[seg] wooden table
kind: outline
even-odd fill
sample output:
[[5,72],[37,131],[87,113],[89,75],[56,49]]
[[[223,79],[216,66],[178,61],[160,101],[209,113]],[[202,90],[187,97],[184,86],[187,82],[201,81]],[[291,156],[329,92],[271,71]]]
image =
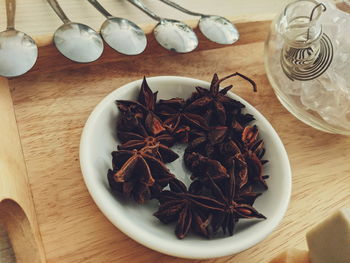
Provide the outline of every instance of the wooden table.
[[[205,50],[186,55],[174,56],[174,61],[168,65],[166,58],[162,53],[157,59],[157,64],[165,66],[150,69],[148,65],[155,63],[153,58],[145,55],[145,61],[138,57],[133,63],[124,59],[117,65],[108,65],[114,74],[111,78],[116,82],[104,82],[107,86],[107,90],[113,90],[117,86],[140,77],[140,74],[155,75],[185,75],[207,80],[213,71],[219,71],[223,75],[232,71],[248,69],[260,86],[259,94],[253,95],[243,88],[237,88],[237,93],[248,100],[266,116],[276,129],[284,142],[290,157],[293,173],[293,194],[290,207],[284,220],[277,230],[267,239],[257,246],[238,255],[205,262],[265,262],[282,249],[289,247],[305,248],[304,233],[311,225],[337,209],[349,203],[350,199],[349,187],[350,181],[347,175],[350,171],[348,162],[350,138],[322,133],[303,124],[290,115],[278,102],[269,86],[262,64],[262,59],[258,61],[249,58],[263,57],[263,38],[227,48],[221,53],[219,49]],[[47,262],[145,262],[157,260],[163,262],[183,262],[183,260],[165,256],[145,248],[131,240],[110,224],[98,210],[81,183],[81,178],[76,178],[76,183],[79,187],[72,185],[73,190],[80,190],[72,210],[89,216],[88,222],[95,222],[96,228],[83,230],[79,235],[79,240],[60,239],[54,229],[58,219],[64,220],[64,215],[45,214],[45,207],[53,196],[44,192],[33,196],[37,211],[41,211],[38,216]],[[88,100],[79,115],[74,117],[74,124],[66,112],[52,108],[52,114],[60,116],[63,125],[69,125],[61,131],[47,131],[47,135],[57,137],[58,142],[54,142],[52,138],[47,141],[35,141],[46,123],[37,118],[53,101],[49,99],[61,91],[54,87],[66,73],[64,69],[56,74],[48,74],[52,78],[42,77],[37,73],[30,76],[24,76],[13,81],[11,92],[26,163],[29,173],[44,173],[29,182],[33,188],[47,175],[55,175],[49,169],[53,168],[42,152],[49,143],[57,143],[59,153],[65,154],[67,159],[72,158],[77,161],[77,145],[71,147],[69,143],[76,143],[79,139],[81,128],[93,106],[106,94],[106,90],[98,89],[92,95],[80,89],[80,96],[86,96]],[[235,16],[237,21],[261,20],[270,19],[287,1],[274,0],[266,1],[232,1],[218,0],[215,5],[211,5],[212,0],[195,0],[191,1],[179,0],[178,2],[198,11],[213,13],[230,17]],[[42,41],[42,36],[50,34],[61,23],[45,2],[36,0],[18,0],[17,27]],[[86,23],[97,29],[104,19],[86,2],[65,0],[60,1],[72,20]],[[101,2],[109,8],[114,15],[127,17],[141,24],[149,24],[151,20],[136,9],[123,1],[106,0]],[[0,263],[14,262],[14,256],[6,234],[0,226]],[[153,1],[148,1],[153,8],[168,17],[174,17],[186,20],[190,18],[159,3]],[[31,86],[23,89],[28,83],[33,83],[33,78],[44,78],[40,80],[51,82],[49,91]],[[112,234],[92,247],[88,242],[90,234],[100,235],[96,232]],[[65,231],[62,237],[77,234],[74,229],[74,224],[84,224],[84,219],[77,218]],[[77,103],[73,94],[66,90],[67,95],[61,95],[70,103]],[[137,71],[125,78],[125,71],[134,68],[136,62]],[[85,84],[89,86],[99,75],[92,74]],[[107,69],[97,64],[94,69],[102,74]],[[28,106],[38,115],[25,115]],[[67,166],[69,172],[79,173],[79,166],[75,166],[73,170]],[[67,198],[70,194],[61,195],[57,193],[56,199]],[[79,205],[87,202],[90,207],[84,207],[79,210]],[[202,69],[188,68],[184,65],[195,65]],[[0,16],[0,25],[4,27],[4,16]],[[108,243],[118,244],[112,250]],[[58,141],[65,138],[72,138],[65,142]],[[74,71],[70,79],[74,84]],[[266,36],[267,24],[262,35]],[[270,107],[265,107],[268,100]],[[70,132],[70,137],[64,137]],[[80,243],[74,248],[74,243]],[[53,117],[48,113],[47,118]],[[82,250],[80,254],[76,249]]]

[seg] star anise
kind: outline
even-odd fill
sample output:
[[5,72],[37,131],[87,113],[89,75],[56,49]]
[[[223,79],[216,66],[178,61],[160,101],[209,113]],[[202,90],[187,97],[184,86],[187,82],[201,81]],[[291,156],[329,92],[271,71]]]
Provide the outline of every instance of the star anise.
[[164,164],[154,156],[154,148],[150,147],[146,147],[139,150],[121,150],[112,152],[112,156],[113,172],[111,169],[108,173],[109,180],[111,188],[121,193],[125,196],[134,199],[137,203],[142,203],[152,197],[152,187],[156,192],[159,188],[164,188],[174,176]]
[[[248,166],[244,156],[241,151],[240,147],[233,141],[233,140],[229,139],[223,142],[218,146],[219,158],[227,169],[235,169],[234,171],[237,176],[239,188],[241,188],[247,184],[248,180]],[[233,168],[233,164],[235,165]]]
[[219,79],[217,74],[214,74],[209,90],[201,87],[196,87],[197,92],[193,94],[189,100],[189,104],[187,107],[188,110],[205,110],[207,117],[212,121],[213,121],[219,125],[225,125],[227,120],[226,107],[231,108],[241,108],[242,104],[224,95],[232,88],[232,85],[226,87],[219,91],[219,86],[221,82],[231,77],[238,76],[250,82],[253,87],[254,91],[256,91],[256,86],[255,82],[238,72],[235,73],[221,79]]
[[249,178],[252,182],[262,186],[266,189],[268,188],[267,184],[265,180],[269,176],[264,176],[263,173],[263,165],[261,161],[254,152],[250,151],[249,150],[246,154],[245,152],[246,159],[248,166],[248,173]]
[[[140,93],[139,91],[138,101],[132,101],[118,100],[117,103],[119,110],[123,113],[119,122],[118,129],[125,131],[137,131],[140,124],[144,125],[149,132],[153,135],[157,135],[165,131],[162,122],[158,116],[154,113],[157,96],[157,92],[153,93],[149,87],[145,78],[144,78],[142,83]],[[132,123],[127,123],[131,120],[132,118]],[[132,125],[131,129],[127,128]],[[127,121],[124,117],[128,117]]]
[[[172,134],[182,134],[187,131],[186,127],[193,128],[199,128],[204,130],[209,129],[206,120],[201,116],[197,114],[192,113],[187,110],[185,101],[181,98],[174,98],[167,100],[160,100],[156,106],[157,110],[157,114],[162,118],[163,122],[163,126]],[[180,136],[182,138],[186,138],[182,141],[186,141],[188,134]]]
[[166,130],[164,128],[162,123],[158,116],[154,113],[155,111],[155,107],[157,99],[157,92],[153,93],[151,89],[149,87],[145,77],[144,76],[139,95],[138,100],[141,104],[145,106],[148,111],[148,113],[145,120],[145,125],[148,130],[150,130],[153,135],[156,135]]
[[220,180],[228,177],[227,171],[226,169],[219,161],[213,160],[202,155],[196,152],[193,152],[186,155],[185,156],[185,163],[187,166],[192,172],[191,179],[199,179],[204,182],[206,182],[207,181],[209,177],[214,179],[215,180]]
[[197,233],[209,238],[209,230],[208,228],[211,221],[211,216],[206,211],[218,209],[218,210],[222,209],[222,205],[214,199],[212,198],[200,195],[194,193],[190,186],[189,191],[181,181],[175,179],[170,182],[170,191],[168,190],[162,191],[159,197],[160,205],[159,210],[153,214],[161,221],[166,224],[176,221],[177,223],[175,230],[175,234],[179,239],[183,239],[188,234],[191,229]]
[[140,104],[138,102],[130,101],[117,100],[116,103],[118,108],[121,113],[121,115],[117,123],[117,130],[120,131],[139,131],[141,128],[142,123],[147,113],[146,109]]
[[237,202],[242,203],[249,204],[247,205],[253,206],[254,203],[258,197],[262,195],[262,193],[257,193],[253,191],[253,187],[250,185],[251,186],[244,187],[237,190],[238,192],[237,197],[236,195],[237,201]]
[[240,154],[242,152],[240,147],[237,142],[233,141],[230,137],[227,138],[217,146],[218,157],[226,167],[230,168],[232,164],[232,160],[231,160],[236,154]]
[[[232,140],[241,148],[242,145],[241,144],[242,133],[244,129],[244,127],[235,119],[231,121],[228,121],[228,126],[227,124],[228,129],[227,133],[227,137]],[[228,116],[230,116],[229,114]]]
[[[219,85],[225,80],[231,77],[238,76],[250,82],[256,92],[256,86],[254,82],[240,73],[235,73],[221,79],[215,73],[209,89],[197,87],[195,92],[186,100],[179,98],[157,101],[157,92],[152,92],[144,77],[137,100],[118,100],[117,105],[121,114],[118,120],[117,135],[122,144],[118,146],[118,151],[113,152],[113,170],[108,170],[108,181],[112,189],[137,202],[142,203],[149,199],[155,198],[159,200],[160,205],[158,211],[154,214],[161,221],[165,223],[176,222],[175,232],[178,238],[182,239],[191,231],[207,237],[217,232],[220,228],[226,233],[233,234],[235,225],[240,218],[266,218],[253,207],[256,198],[262,194],[255,192],[257,184],[267,188],[265,180],[268,176],[263,176],[263,164],[267,162],[263,158],[265,151],[263,141],[259,139],[259,131],[257,126],[248,125],[255,117],[244,112],[245,105],[225,95],[232,87],[232,84],[220,90]],[[191,178],[192,182],[188,188],[171,173],[164,163],[173,161],[179,156],[169,148],[178,142],[188,143],[184,156],[185,165],[191,172]],[[163,190],[169,184],[169,190]]]
[[135,150],[133,149],[139,150],[145,147],[158,146],[157,148],[154,148],[154,152],[157,158],[165,163],[171,162],[177,159],[179,156],[169,148],[174,144],[174,138],[170,135],[166,133],[154,136],[149,135],[145,130],[141,128],[140,133],[117,131],[118,138],[124,143],[118,146],[118,150]]
[[180,125],[182,126],[178,126],[178,128],[174,131],[173,135],[177,142],[184,143],[188,143],[189,139],[189,135],[191,128],[189,126],[185,125]]
[[263,176],[263,164],[267,162],[261,160],[265,152],[264,145],[262,140],[258,140],[258,129],[255,125],[253,126],[248,126],[243,130],[242,135],[242,139],[245,148],[243,153],[246,161],[248,165],[248,169],[249,179],[254,183],[256,183],[262,186],[266,189],[268,188],[267,184],[265,180],[268,176]]
[[209,176],[209,181],[211,185],[211,189],[213,193],[217,199],[224,207],[222,210],[213,212],[213,216],[212,223],[213,231],[216,232],[221,227],[225,234],[227,230],[230,235],[233,235],[234,231],[235,225],[240,218],[253,219],[255,218],[260,219],[266,219],[266,217],[258,212],[255,208],[253,208],[250,204],[254,202],[258,194],[254,194],[254,197],[248,197],[249,194],[246,193],[244,197],[240,196],[235,182],[234,169],[231,169],[229,179],[225,182],[221,183],[221,187]]
[[235,100],[235,103],[227,104],[225,104],[226,115],[227,119],[226,122],[227,126],[237,127],[238,126],[244,127],[254,120],[255,120],[254,116],[248,113],[244,113],[242,112],[245,107],[245,105]]
[[190,134],[190,140],[189,147],[195,151],[200,153],[208,157],[212,157],[214,154],[215,150],[215,146],[220,143],[225,139],[227,128],[226,126],[219,126],[215,127],[211,127],[208,131],[193,130]]
[[246,147],[249,149],[255,144],[258,138],[258,129],[256,125],[252,126],[249,126],[245,127],[242,133],[242,140]]

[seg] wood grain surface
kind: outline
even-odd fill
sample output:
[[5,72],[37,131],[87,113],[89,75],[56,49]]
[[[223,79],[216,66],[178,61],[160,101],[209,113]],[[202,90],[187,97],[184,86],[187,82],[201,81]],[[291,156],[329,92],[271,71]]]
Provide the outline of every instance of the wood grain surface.
[[[0,130],[0,202],[0,223],[4,233],[4,229],[11,240],[12,247],[16,255],[17,262],[26,262],[26,259],[31,258],[31,262],[42,262],[44,258],[39,231],[28,178],[16,121],[14,113],[14,108],[13,103],[8,85],[8,79],[0,78],[0,110],[2,126]],[[10,259],[13,254],[13,250],[7,250],[8,254],[1,253],[1,257]],[[1,242],[2,248],[6,242]],[[4,240],[8,240],[6,236]],[[7,241],[7,248],[9,246]]]
[[0,243],[0,262],[3,263],[11,262],[15,262],[15,255],[9,239],[8,234],[6,228],[3,224],[0,224],[0,236],[2,239]]
[[[158,259],[162,262],[180,262],[184,260],[171,258],[146,249],[132,241],[111,226],[98,211],[88,195],[82,182],[77,160],[78,141],[84,121],[98,100],[115,88],[142,75],[183,75],[209,80],[214,70],[224,75],[235,70],[247,72],[256,77],[261,88],[258,97],[243,88],[236,88],[238,94],[247,99],[267,116],[280,133],[290,155],[294,174],[292,203],[286,218],[276,233],[258,246],[236,256],[206,262],[266,262],[283,248],[293,246],[305,248],[304,235],[308,227],[339,207],[350,204],[348,187],[350,183],[346,176],[349,171],[346,160],[349,155],[348,148],[350,141],[345,137],[325,134],[312,130],[296,120],[278,104],[267,82],[262,65],[262,43],[265,39],[269,22],[255,23],[241,23],[237,25],[242,34],[241,41],[235,46],[222,49],[218,45],[212,44],[200,35],[200,45],[198,51],[188,55],[176,55],[160,49],[151,36],[148,51],[134,61],[106,49],[101,60],[89,65],[74,64],[61,56],[50,44],[52,30],[60,24],[45,1],[31,0],[18,0],[18,28],[33,34],[41,48],[39,61],[29,75],[8,81],[15,104],[16,116],[13,115],[12,102],[6,80],[0,78],[0,114],[5,128],[0,130],[1,139],[0,160],[2,167],[11,167],[0,179],[7,181],[9,172],[20,171],[17,177],[26,180],[26,174],[20,160],[22,152],[16,138],[17,130],[13,125],[17,116],[28,172],[29,184],[16,178],[17,192],[24,203],[24,211],[14,203],[1,202],[0,208],[0,263],[14,263],[14,253],[7,236],[7,230],[12,227],[11,235],[34,234],[35,238],[40,239],[40,232],[44,238],[45,250],[30,246],[32,237],[12,240],[15,249],[18,262],[34,262],[34,258],[26,257],[27,251],[38,249],[40,256],[47,257],[48,262],[145,262]],[[201,0],[200,6],[195,0],[190,2],[178,0],[192,9],[198,6],[205,11],[211,6],[212,13],[230,16],[234,13],[236,22],[261,20],[274,17],[269,11],[276,12],[285,2],[272,0],[264,1],[253,0],[249,2],[220,0],[214,8],[208,0]],[[114,13],[131,18],[139,23],[148,23],[137,9],[124,8],[121,0],[101,0]],[[69,13],[80,19],[88,19],[96,29],[103,18],[81,11],[81,2],[62,0]],[[35,215],[30,211],[33,207],[26,193],[27,184],[32,188],[36,213],[40,219],[40,229],[36,228]],[[170,16],[176,11],[166,8],[157,1],[147,1],[154,9]],[[7,196],[11,190],[3,180],[0,186],[0,200]],[[8,156],[19,156],[15,166],[7,162]],[[339,3],[340,8],[349,12],[349,7]],[[151,33],[152,24],[148,24],[144,28]],[[0,16],[0,25],[4,24],[4,16]],[[188,19],[188,16],[176,16],[180,19]],[[3,221],[14,223],[2,226]],[[19,249],[23,242],[30,244]],[[267,106],[266,102],[271,100],[271,105]],[[0,4],[0,13],[4,10]],[[189,21],[192,26],[196,21]],[[14,145],[10,142],[15,137]],[[37,186],[33,189],[34,182]]]
[[[275,14],[288,0],[270,0],[266,1],[254,0],[247,1],[241,0],[230,1],[224,0],[215,1],[215,5],[213,5],[211,0],[177,0],[178,4],[182,4],[188,8],[197,11],[231,17],[235,16],[235,21],[251,21],[254,14],[254,20],[267,20],[272,18]],[[36,41],[39,46],[44,46],[51,43],[51,37],[55,29],[62,23],[45,0],[17,0],[16,19],[16,28],[30,34]],[[105,19],[86,1],[80,0],[58,0],[62,7],[69,17],[74,21],[85,23],[97,30]],[[113,15],[127,18],[143,26],[149,33],[156,23],[136,8],[129,4],[124,0],[101,0],[101,4],[105,6]],[[146,0],[146,4],[156,12],[163,16],[183,20],[194,19],[191,16],[184,14],[165,5],[159,1],[154,1]],[[13,251],[7,237],[7,233],[4,228],[0,233],[0,263],[13,263]],[[55,65],[56,71],[59,67],[54,64],[60,56],[54,49],[40,49],[41,58],[36,69],[39,70]],[[5,4],[5,0],[0,1],[0,28],[6,28]],[[10,114],[13,122],[15,120],[12,112],[5,112],[0,111],[0,117],[3,118],[2,114]],[[58,59],[61,63],[61,68],[65,67],[67,61]],[[13,103],[11,98],[7,94],[2,98]],[[7,153],[4,147],[2,152]],[[192,25],[196,23],[192,21]]]
[[[145,248],[124,235],[105,218],[93,202],[84,184],[79,165],[79,141],[84,123],[95,105],[110,92],[124,84],[144,76],[175,75],[192,77],[209,81],[214,71],[222,76],[238,71],[251,77],[258,83],[258,93],[253,93],[245,82],[235,80],[234,92],[241,96],[261,111],[276,129],[285,145],[291,162],[293,174],[293,193],[288,211],[280,226],[266,239],[254,247],[237,255],[216,259],[191,262],[221,262],[260,263],[266,262],[287,247],[306,248],[305,233],[314,224],[337,209],[350,204],[350,167],[348,160],[350,153],[350,138],[320,132],[300,122],[284,109],[277,100],[268,82],[263,65],[263,43],[268,31],[268,22],[258,29],[250,28],[244,39],[236,45],[220,48],[203,49],[189,54],[175,54],[163,51],[156,45],[152,46],[153,52],[132,58],[119,56],[107,48],[101,60],[92,64],[82,65],[74,64],[59,56],[55,57],[56,69],[48,57],[40,57],[38,64],[39,70],[35,70],[27,75],[9,81],[31,189],[47,262],[188,262],[191,261],[170,257]],[[52,46],[47,46],[47,55],[56,53]],[[50,66],[45,67],[45,60]]]

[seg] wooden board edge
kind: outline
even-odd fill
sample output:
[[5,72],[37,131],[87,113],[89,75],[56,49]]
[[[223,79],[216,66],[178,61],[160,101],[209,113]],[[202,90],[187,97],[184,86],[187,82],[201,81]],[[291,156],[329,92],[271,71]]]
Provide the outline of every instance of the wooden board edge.
[[29,255],[32,263],[45,262],[45,255],[38,224],[30,187],[28,181],[26,166],[23,154],[11,95],[8,80],[4,78],[0,78],[0,114],[2,122],[2,129],[0,129],[0,143],[1,147],[0,154],[0,221],[6,226],[16,257],[17,262],[27,262]]

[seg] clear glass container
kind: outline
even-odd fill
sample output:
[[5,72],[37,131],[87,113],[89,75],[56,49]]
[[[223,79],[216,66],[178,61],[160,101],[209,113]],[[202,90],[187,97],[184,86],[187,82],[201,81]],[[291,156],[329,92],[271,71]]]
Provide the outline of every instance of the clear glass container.
[[313,127],[326,132],[350,135],[350,15],[340,10],[330,2],[324,1],[320,2],[313,0],[300,0],[288,4],[280,15],[273,21],[268,38],[265,44],[265,66],[268,78],[280,102],[294,115],[300,120]]

